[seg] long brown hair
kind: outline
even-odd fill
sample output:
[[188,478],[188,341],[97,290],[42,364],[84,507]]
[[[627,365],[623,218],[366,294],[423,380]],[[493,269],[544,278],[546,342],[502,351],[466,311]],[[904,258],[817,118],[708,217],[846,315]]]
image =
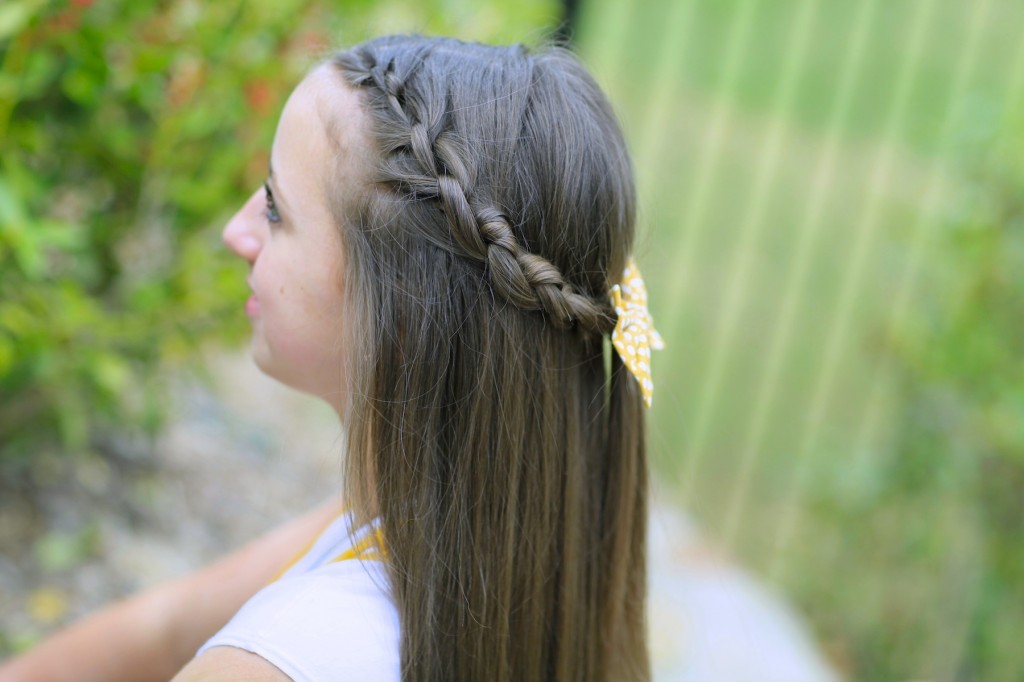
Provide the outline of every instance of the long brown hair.
[[347,502],[359,517],[379,517],[402,629],[402,674],[404,680],[649,680],[645,614],[645,552],[647,473],[641,396],[638,387],[606,342],[615,318],[607,294],[624,269],[634,236],[635,200],[631,164],[619,126],[604,95],[575,57],[561,48],[492,47],[444,39],[401,36],[377,39],[335,55],[330,62],[359,96],[369,120],[375,157],[367,185],[353,200],[340,188],[332,188],[332,208],[343,235],[346,291],[350,300],[351,405],[347,415]]

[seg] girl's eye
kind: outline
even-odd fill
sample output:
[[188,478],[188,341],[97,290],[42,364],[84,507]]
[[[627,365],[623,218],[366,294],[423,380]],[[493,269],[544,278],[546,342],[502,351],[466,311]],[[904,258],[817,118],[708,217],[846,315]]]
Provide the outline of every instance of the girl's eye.
[[269,223],[273,224],[281,222],[281,218],[274,201],[273,195],[267,183],[264,184],[266,200],[266,208],[264,211],[264,216]]

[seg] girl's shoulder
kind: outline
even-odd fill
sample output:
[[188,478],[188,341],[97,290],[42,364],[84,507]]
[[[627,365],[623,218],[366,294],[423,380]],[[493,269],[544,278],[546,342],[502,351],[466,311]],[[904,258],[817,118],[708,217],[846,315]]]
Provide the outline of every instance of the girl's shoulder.
[[399,618],[390,593],[385,564],[380,552],[379,531],[374,523],[353,531],[348,514],[343,514],[326,528],[306,551],[294,560],[282,575],[253,596],[224,628],[202,646],[198,656],[215,647],[235,647],[261,656],[296,681],[332,679],[399,680]]
[[194,659],[173,678],[172,682],[212,682],[216,680],[237,680],[242,679],[254,682],[291,682],[289,676],[260,656],[235,647],[222,646],[212,648]]

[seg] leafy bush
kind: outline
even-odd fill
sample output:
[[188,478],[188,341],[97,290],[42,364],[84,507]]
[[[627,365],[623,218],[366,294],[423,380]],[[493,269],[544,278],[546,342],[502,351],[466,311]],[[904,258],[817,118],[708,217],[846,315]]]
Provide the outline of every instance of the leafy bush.
[[220,223],[264,177],[276,113],[300,76],[334,41],[349,42],[379,31],[407,30],[448,31],[479,39],[524,39],[558,16],[553,2],[497,3],[484,10],[444,14],[440,3],[349,2],[340,17],[327,3],[302,0],[200,3],[189,0],[167,2],[6,0],[0,8],[0,466],[11,467],[44,450],[75,451],[87,446],[104,424],[155,430],[163,413],[159,371],[192,366],[197,350],[210,339],[238,338],[245,324],[239,308],[245,297],[242,264],[227,256],[219,241]]
[[947,596],[952,601],[962,601],[969,610],[964,615],[964,643],[957,669],[963,679],[1012,680],[1024,673],[1024,654],[1018,644],[1024,632],[1024,611],[1014,605],[1024,604],[1024,508],[1020,498],[1024,487],[1024,219],[1024,128],[1019,110],[1011,108],[1005,124],[987,129],[985,112],[975,112],[975,130],[965,135],[961,153],[969,170],[958,205],[948,218],[928,280],[926,303],[896,338],[895,352],[904,369],[906,406],[901,418],[901,450],[905,455],[894,462],[890,475],[893,487],[918,498],[926,488],[959,518],[965,537],[962,542],[951,542],[936,564],[946,570],[959,564],[966,575],[961,594]]
[[[268,22],[220,3],[202,9],[185,4],[75,2],[60,8],[25,2],[4,7],[6,43],[0,75],[0,135],[3,141],[0,201],[0,457],[8,461],[51,444],[76,449],[87,445],[98,419],[155,428],[162,411],[152,369],[189,356],[213,331],[220,335],[238,317],[227,313],[244,297],[243,284],[206,227],[258,180],[262,163],[252,149],[265,148],[272,132],[272,109],[295,79],[300,44],[287,38],[296,33],[303,16],[281,10],[281,22]],[[250,30],[254,20],[275,30]],[[239,40],[223,39],[240,30]]]
[[1024,134],[1019,109],[1004,118],[993,105],[988,112],[974,110],[951,157],[948,200],[930,230],[915,300],[909,312],[881,332],[883,356],[896,377],[890,402],[893,439],[874,454],[872,465],[857,467],[844,462],[842,480],[822,481],[815,487],[812,509],[820,538],[834,537],[831,554],[813,546],[798,550],[813,568],[790,589],[815,617],[828,646],[855,679],[913,679],[1018,680],[1024,672],[1024,654],[1018,645],[1024,630],[1024,513],[1024,317]]

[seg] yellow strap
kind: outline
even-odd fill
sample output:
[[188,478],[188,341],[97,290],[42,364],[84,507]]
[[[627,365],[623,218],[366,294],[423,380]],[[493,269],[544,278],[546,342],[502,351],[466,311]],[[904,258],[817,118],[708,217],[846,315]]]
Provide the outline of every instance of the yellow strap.
[[[378,527],[373,533],[369,534],[354,545],[326,563],[332,563],[352,559],[371,561],[383,561],[385,556],[382,532]],[[340,515],[330,521],[315,534],[305,547],[296,553],[275,575],[268,584],[275,582],[291,569],[303,557],[309,552],[325,532],[345,511],[343,509]]]
[[335,521],[346,513],[345,507],[341,505],[338,515],[333,517],[316,532],[301,550],[294,554],[290,560],[282,566],[269,582],[268,584],[272,583],[278,580],[300,560],[304,556],[310,551],[323,534]]
[[369,561],[383,561],[386,554],[384,550],[383,537],[381,530],[377,527],[372,534],[368,534],[354,545],[326,563],[332,563],[355,559]]

